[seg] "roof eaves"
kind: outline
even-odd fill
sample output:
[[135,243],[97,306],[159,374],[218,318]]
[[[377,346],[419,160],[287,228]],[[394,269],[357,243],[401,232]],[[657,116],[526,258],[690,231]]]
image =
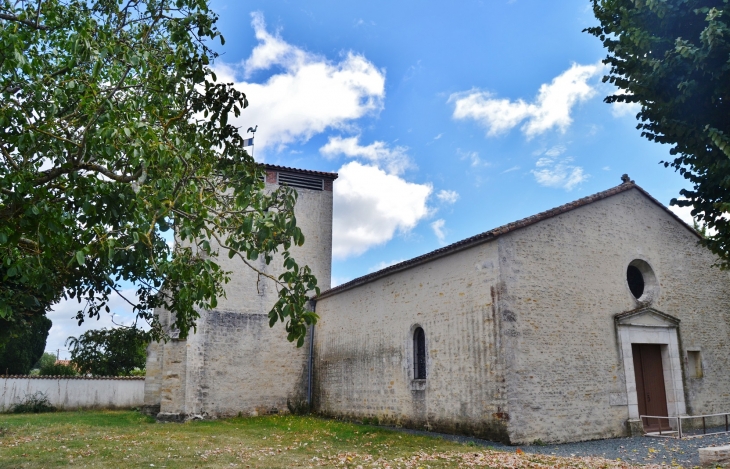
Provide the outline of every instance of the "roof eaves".
[[559,215],[589,204],[635,188],[668,213],[685,227],[701,239],[701,235],[683,221],[666,207],[633,182],[626,182],[612,188],[514,222],[492,229],[414,258],[352,280],[325,291],[315,299],[319,300],[410,268],[492,240],[502,235]]
[[307,174],[311,175],[315,175],[334,180],[338,178],[338,173],[330,172],[326,172],[302,169],[282,166],[267,164],[265,164],[266,169],[269,169],[281,172],[289,172]]
[[687,229],[701,240],[704,239],[700,233],[665,206],[659,201],[652,196],[645,190],[639,186],[634,183],[633,186],[649,199],[651,201],[663,209],[667,213]]

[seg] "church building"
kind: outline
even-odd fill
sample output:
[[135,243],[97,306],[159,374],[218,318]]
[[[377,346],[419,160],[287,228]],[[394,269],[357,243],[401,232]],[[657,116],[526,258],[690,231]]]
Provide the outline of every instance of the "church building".
[[[332,185],[337,174],[267,166],[267,185],[290,184],[300,193],[296,216],[307,240],[294,257],[312,268],[323,291],[312,303],[320,319],[300,349],[286,341],[279,327],[269,328],[266,314],[277,299],[272,286],[257,287],[255,274],[232,262],[223,268],[236,271],[217,310],[201,312],[196,335],[149,346],[145,398],[147,406],[161,421],[285,412],[309,405],[319,414],[486,438],[516,444],[575,441],[622,436],[664,428],[668,419],[640,419],[640,414],[665,417],[730,412],[730,275],[713,266],[717,257],[699,244],[700,235],[627,177],[619,186],[480,234],[329,289],[331,263]],[[157,311],[164,323],[165,311]]]

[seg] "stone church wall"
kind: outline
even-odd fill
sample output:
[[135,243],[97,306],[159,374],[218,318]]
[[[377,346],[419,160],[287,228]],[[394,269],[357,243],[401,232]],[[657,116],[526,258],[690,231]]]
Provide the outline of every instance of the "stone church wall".
[[[698,243],[698,237],[633,185],[627,185],[494,231],[480,244],[462,244],[411,264],[324,294],[315,304],[320,319],[314,337],[313,396],[314,410],[324,415],[472,435],[519,444],[559,442],[626,436],[638,414],[630,344],[652,335],[651,328],[661,327],[670,344],[662,349],[665,382],[672,386],[668,411],[695,414],[730,412],[730,275],[712,267],[715,257]],[[265,279],[258,283],[254,272],[222,254],[223,267],[235,273],[217,310],[201,312],[197,333],[184,340],[149,345],[145,397],[147,409],[161,408],[158,418],[176,420],[196,415],[212,417],[287,411],[287,400],[297,405],[307,398],[309,343],[299,349],[286,341],[282,324],[269,329],[266,314],[277,299],[275,286]],[[307,240],[304,246],[293,250],[297,261],[311,266],[324,293],[328,288],[331,274],[332,182],[323,191],[301,190],[295,214]],[[649,265],[654,277],[651,299],[639,303],[628,288],[627,266],[637,260]],[[414,380],[414,329],[425,330],[427,379]],[[662,326],[642,324],[634,315],[649,308],[656,317],[671,319]],[[280,272],[276,266],[257,265],[276,277]],[[276,172],[270,172],[266,182],[276,183]]]
[[[145,403],[149,410],[159,404],[161,419],[178,420],[192,416],[219,417],[241,414],[247,415],[287,411],[287,401],[296,404],[307,399],[308,343],[300,348],[286,340],[286,333],[281,323],[269,328],[267,314],[279,297],[274,282],[264,277],[260,278],[237,257],[230,259],[224,250],[217,259],[224,270],[232,271],[231,280],[225,287],[227,297],[218,299],[218,309],[201,312],[196,331],[185,340],[171,340],[163,344],[152,344],[148,350],[148,366],[150,371],[146,382]],[[306,264],[311,267],[323,291],[329,288],[331,272],[332,186],[330,179],[322,191],[297,188],[299,198],[294,211],[305,238],[305,245],[292,248],[292,255],[301,265]],[[254,261],[256,267],[275,277],[283,271],[281,258],[276,258],[267,266],[262,260]],[[276,171],[268,171],[267,189],[276,188]],[[162,319],[166,312],[158,311]]]
[[[339,416],[360,420],[366,419],[454,433],[471,434],[502,440],[506,440],[505,425],[508,411],[506,407],[503,370],[499,335],[500,313],[492,295],[499,276],[496,243],[489,243],[405,270],[317,301],[316,310],[320,318],[316,327],[315,348],[315,409],[324,415]],[[427,357],[427,377],[425,382],[414,381],[413,331],[418,325],[425,330]]]
[[[642,306],[632,295],[626,282],[626,268],[633,259],[642,259],[652,267],[658,281],[658,292],[650,306],[680,319],[679,334],[688,413],[730,412],[730,283],[727,273],[711,267],[715,259],[711,253],[697,244],[698,238],[663,210],[636,190],[630,190],[587,205],[498,238],[502,284],[499,292],[503,310],[510,312],[511,322],[503,328],[508,401],[510,410],[509,432],[512,443],[525,444],[539,439],[545,442],[559,442],[622,436],[627,434],[628,400],[636,398],[634,389],[627,391],[624,375],[622,352],[618,344],[614,315]],[[687,377],[686,354],[688,348],[701,349],[705,373],[701,379]]]

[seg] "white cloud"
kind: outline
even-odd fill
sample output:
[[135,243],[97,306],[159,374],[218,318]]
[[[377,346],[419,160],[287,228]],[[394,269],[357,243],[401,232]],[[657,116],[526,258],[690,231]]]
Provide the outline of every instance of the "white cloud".
[[328,143],[320,148],[320,152],[324,157],[333,158],[341,154],[352,158],[361,157],[379,166],[384,166],[391,174],[400,174],[413,165],[406,152],[409,148],[402,146],[397,146],[390,148],[387,143],[380,141],[376,141],[366,146],[359,145],[359,136],[344,138],[338,136],[334,137],[330,137]]
[[405,259],[397,259],[399,260],[383,261],[382,261],[375,265],[370,268],[368,272],[371,273],[376,272],[391,266],[405,261]]
[[427,202],[432,190],[431,184],[419,184],[408,182],[394,174],[389,174],[376,166],[366,165],[353,161],[339,168],[339,177],[334,184],[333,251],[333,257],[342,258],[359,255],[371,247],[383,244],[391,239],[396,232],[407,233],[429,214]]
[[546,155],[550,157],[555,157],[560,155],[566,151],[566,147],[562,145],[556,145],[551,148],[545,152],[545,156]]
[[474,167],[480,166],[482,164],[482,160],[479,156],[478,152],[474,151],[469,152],[460,150],[462,149],[457,149],[457,153],[460,157],[461,160],[468,160],[471,162],[471,166]]
[[[682,207],[673,205],[669,205],[668,208],[676,215],[682,220],[690,226],[694,226],[695,219],[693,217],[691,213],[693,206]],[[713,236],[717,234],[717,230],[713,228],[707,230],[707,236]],[[684,197],[679,197],[678,200],[688,200]]]
[[536,167],[541,167],[550,166],[554,164],[554,160],[550,158],[543,157],[543,158],[538,159],[536,163],[535,162]]
[[[611,103],[611,107],[612,115],[617,118],[628,116],[635,117],[637,113],[641,110],[641,103],[633,103],[615,102]],[[613,93],[616,95],[620,95],[627,94],[625,89],[619,89]]]
[[612,115],[617,118],[628,116],[634,117],[641,109],[641,105],[637,103],[627,103],[613,102],[612,105]]
[[601,169],[604,171],[610,171],[611,168],[609,166],[605,166]]
[[502,175],[503,174],[519,170],[520,168],[520,166],[514,166],[510,168],[509,168],[506,170],[502,171]]
[[587,82],[603,70],[602,64],[588,65],[573,64],[570,68],[552,80],[550,84],[542,84],[535,99],[531,104],[521,99],[514,101],[502,98],[497,98],[491,93],[477,89],[451,95],[448,101],[456,103],[453,114],[454,119],[473,119],[486,128],[488,136],[495,136],[505,133],[524,121],[521,129],[528,139],[555,128],[564,133],[572,122],[570,115],[572,109],[576,104],[592,98],[596,93],[595,87]]
[[[354,120],[381,110],[384,96],[385,73],[361,55],[349,52],[337,63],[330,62],[326,58],[306,51],[284,41],[279,35],[268,33],[262,13],[252,13],[252,24],[259,42],[249,57],[238,66],[218,62],[214,68],[221,82],[231,82],[249,98],[249,105],[238,118],[231,117],[231,123],[245,129],[256,124],[260,126],[256,136],[256,156],[260,158],[264,149],[274,148],[278,150],[293,142],[303,142],[329,128],[348,128]],[[243,68],[243,78],[248,80],[255,71],[272,69],[275,65],[284,69],[270,76],[263,84],[236,80],[236,70]]]
[[538,184],[546,187],[561,188],[565,189],[569,191],[589,177],[584,171],[582,167],[572,165],[572,158],[566,158],[557,161],[551,158],[544,157],[537,160],[535,164],[537,169],[531,170]]
[[[129,325],[133,323],[135,316],[132,312],[132,306],[115,292],[110,297],[108,305],[113,314],[101,313],[98,320],[86,318],[80,327],[75,317],[78,310],[83,309],[84,303],[79,304],[76,299],[63,300],[54,306],[47,316],[52,322],[52,327],[49,332],[46,347],[46,351],[54,353],[60,349],[60,358],[65,359],[71,358],[65,344],[66,339],[70,336],[76,337],[88,330],[114,327],[118,324]],[[122,290],[122,294],[132,302],[137,300],[134,289]],[[145,322],[140,320],[137,326],[147,326]]]
[[[668,207],[670,211],[671,211],[686,223],[693,227],[694,219],[691,214],[693,208],[692,206],[684,207],[669,205]],[[679,199],[684,199],[683,197]]]
[[243,61],[244,77],[249,78],[254,71],[265,70],[275,65],[280,65],[290,69],[300,67],[308,61],[309,54],[302,50],[285,42],[278,34],[274,35],[270,34],[266,29],[265,21],[262,13],[258,12],[251,13],[252,19],[252,25],[255,32],[255,36],[259,43],[253,50],[249,58]]
[[459,194],[455,191],[451,190],[440,190],[435,196],[441,201],[448,204],[452,204],[456,202],[459,198]]
[[440,244],[445,244],[445,236],[446,234],[444,228],[445,224],[445,220],[439,219],[431,223],[430,225]]

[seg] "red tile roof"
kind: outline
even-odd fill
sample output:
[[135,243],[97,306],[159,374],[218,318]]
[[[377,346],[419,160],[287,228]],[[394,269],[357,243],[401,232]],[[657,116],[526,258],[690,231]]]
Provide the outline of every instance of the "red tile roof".
[[265,164],[266,169],[268,169],[280,172],[289,172],[306,174],[319,176],[333,180],[338,178],[338,173],[316,171],[275,165]]
[[636,189],[699,238],[703,239],[700,234],[642,188],[627,178],[627,181],[615,187],[577,200],[569,203],[505,225],[496,228],[465,239],[406,261],[393,265],[381,270],[355,279],[321,293],[316,299],[322,299],[389,275],[483,243],[495,239],[501,235],[523,228],[595,202],[632,189]]

